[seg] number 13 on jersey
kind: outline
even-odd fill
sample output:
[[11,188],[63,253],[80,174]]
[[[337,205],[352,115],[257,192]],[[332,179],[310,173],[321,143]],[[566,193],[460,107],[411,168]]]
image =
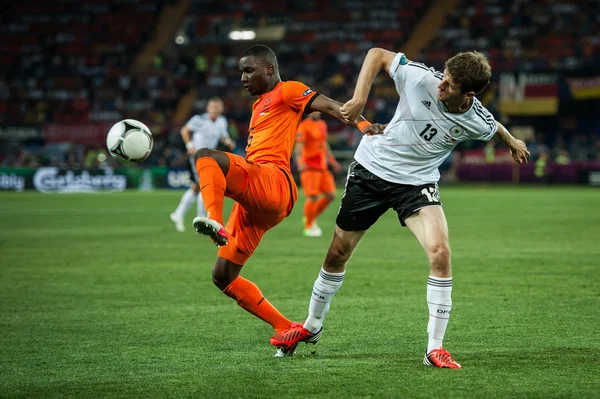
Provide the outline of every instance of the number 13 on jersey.
[[421,195],[422,193],[426,197],[429,202],[439,202],[440,200],[440,195],[438,190],[437,187],[426,187],[421,190]]

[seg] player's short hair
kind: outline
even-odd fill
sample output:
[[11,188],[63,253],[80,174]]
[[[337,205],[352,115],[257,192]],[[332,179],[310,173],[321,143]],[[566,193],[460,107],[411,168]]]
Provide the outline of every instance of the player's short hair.
[[243,54],[241,58],[251,56],[259,59],[263,61],[265,65],[273,64],[275,68],[278,68],[277,58],[273,50],[269,47],[265,45],[254,45],[246,50]]
[[223,101],[220,97],[216,96],[212,96],[214,97],[209,98],[208,102],[216,102],[223,103]]
[[490,81],[491,75],[491,67],[487,58],[481,53],[473,51],[471,52],[461,52],[446,61],[445,67],[453,79],[455,83],[460,84],[461,88],[461,93],[466,93],[471,91],[477,94],[484,90],[487,85]]

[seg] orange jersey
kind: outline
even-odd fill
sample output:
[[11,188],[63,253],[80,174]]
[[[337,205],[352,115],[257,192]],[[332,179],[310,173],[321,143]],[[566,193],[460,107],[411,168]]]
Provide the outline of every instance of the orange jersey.
[[248,160],[257,163],[272,163],[290,171],[290,160],[298,128],[305,108],[317,94],[305,85],[296,81],[280,82],[273,90],[259,96],[252,109],[252,117],[250,122],[248,142],[246,149]]
[[303,142],[304,145],[302,151],[301,158],[308,169],[316,169],[323,170],[327,169],[327,124],[322,120],[315,121],[309,118],[307,118],[301,122],[298,129],[297,140],[299,142]]

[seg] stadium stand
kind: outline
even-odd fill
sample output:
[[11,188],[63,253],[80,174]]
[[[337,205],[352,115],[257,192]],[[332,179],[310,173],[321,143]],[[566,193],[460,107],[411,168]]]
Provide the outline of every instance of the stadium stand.
[[[598,1],[570,1],[479,0],[398,2],[389,0],[358,1],[291,1],[283,2],[189,0],[185,1],[123,0],[92,0],[43,3],[26,0],[7,6],[0,29],[0,124],[4,126],[34,126],[45,133],[17,144],[1,136],[0,163],[5,166],[50,164],[83,165],[88,151],[101,151],[101,142],[61,142],[62,126],[83,126],[97,136],[110,124],[125,117],[146,121],[156,136],[156,147],[149,163],[176,166],[185,162],[177,130],[192,113],[203,109],[206,99],[217,94],[224,99],[232,134],[243,149],[252,99],[239,83],[238,56],[250,43],[230,41],[227,33],[233,30],[285,27],[281,41],[265,41],[278,53],[283,79],[299,79],[318,91],[341,101],[349,98],[365,52],[374,46],[406,51],[413,58],[441,69],[444,60],[457,52],[476,49],[485,53],[492,62],[494,77],[489,89],[480,96],[485,105],[511,127],[533,126],[533,133],[526,135],[534,148],[538,140],[556,155],[566,150],[571,160],[596,160],[599,156],[598,97],[580,101],[561,101],[559,111],[552,115],[512,115],[502,112],[499,79],[502,73],[539,72],[561,73],[577,78],[596,75],[600,61],[600,13]],[[386,122],[393,114],[397,95],[389,79],[379,76],[365,113],[370,120]],[[361,135],[329,119],[332,148],[351,153]],[[558,95],[565,91],[563,82],[554,88]]]

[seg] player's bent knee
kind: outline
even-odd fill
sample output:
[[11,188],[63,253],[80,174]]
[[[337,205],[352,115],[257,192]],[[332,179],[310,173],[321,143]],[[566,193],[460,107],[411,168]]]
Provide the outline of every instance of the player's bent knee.
[[218,287],[221,291],[225,290],[231,283],[235,278],[231,278],[231,276],[227,273],[222,271],[215,268],[212,273],[212,280],[214,285]]
[[208,157],[212,157],[214,150],[207,148],[199,148],[194,154],[194,159],[196,162],[199,158]]
[[332,201],[335,199],[335,193],[327,193],[324,195],[327,200],[331,202]]
[[218,257],[212,271],[212,280],[215,285],[222,291],[226,289],[239,275],[242,266],[234,263],[224,258]]
[[352,253],[352,249],[349,245],[345,245],[341,242],[333,242],[328,251],[325,263],[330,267],[328,268],[340,269],[340,272],[344,270],[346,264],[350,257]]
[[434,263],[442,267],[450,264],[451,251],[447,243],[438,243],[428,248],[428,255],[431,260],[432,265]]

